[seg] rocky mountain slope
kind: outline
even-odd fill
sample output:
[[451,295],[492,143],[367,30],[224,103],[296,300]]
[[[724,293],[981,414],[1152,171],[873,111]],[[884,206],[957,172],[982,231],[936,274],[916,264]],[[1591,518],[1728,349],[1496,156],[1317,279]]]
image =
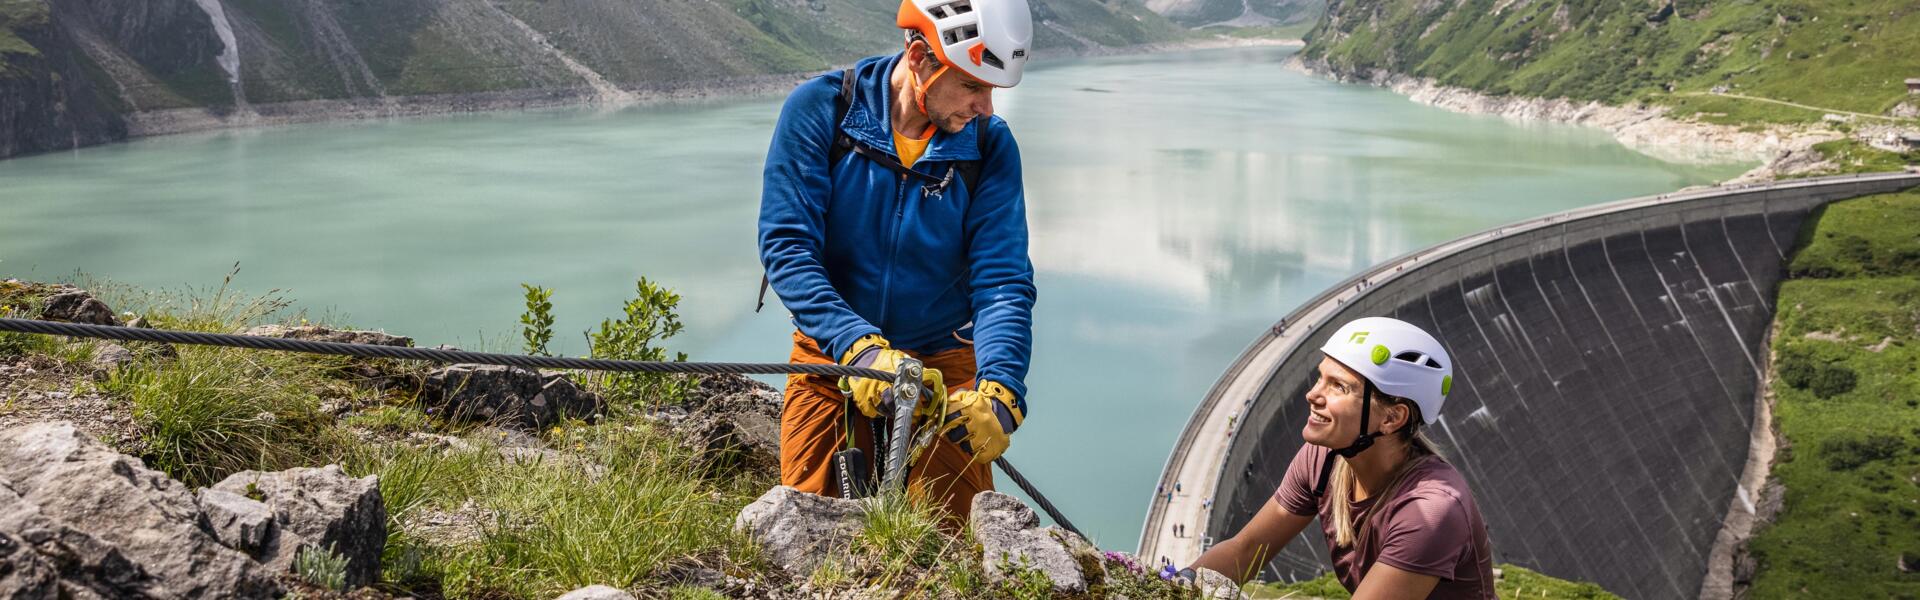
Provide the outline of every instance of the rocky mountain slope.
[[1282,25],[1311,22],[1319,18],[1326,5],[1326,0],[1146,0],[1146,7],[1180,24],[1192,27],[1229,23],[1235,26]]
[[[550,104],[747,85],[766,77],[818,71],[897,46],[893,0],[722,0],[711,2],[636,2],[616,0],[150,0],[134,3],[99,0],[0,0],[0,157],[112,141],[132,135],[297,118],[300,113],[391,114]],[[1133,0],[1034,0],[1039,54],[1096,52],[1109,48],[1186,39],[1188,32]]]
[[1908,93],[1902,81],[1920,73],[1920,6],[1904,0],[1604,0],[1592,3],[1563,0],[1333,0],[1298,58],[1300,67],[1334,77],[1388,86],[1426,102],[1463,111],[1594,124],[1610,130],[1633,147],[1686,146],[1661,158],[1756,159],[1770,163],[1749,176],[1757,178],[1875,169],[1920,161],[1920,152],[1900,157],[1900,135],[1920,134],[1920,97]]

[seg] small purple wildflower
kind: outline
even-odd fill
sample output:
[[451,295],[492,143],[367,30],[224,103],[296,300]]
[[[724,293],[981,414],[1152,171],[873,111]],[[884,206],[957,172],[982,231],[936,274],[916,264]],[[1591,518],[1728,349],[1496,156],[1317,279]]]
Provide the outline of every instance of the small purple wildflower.
[[1166,580],[1173,580],[1178,574],[1178,570],[1170,564],[1164,565],[1158,574],[1161,579]]
[[1103,551],[1103,555],[1107,561],[1117,563],[1125,567],[1129,572],[1137,574],[1143,573],[1144,569],[1129,555],[1123,552],[1109,551]]

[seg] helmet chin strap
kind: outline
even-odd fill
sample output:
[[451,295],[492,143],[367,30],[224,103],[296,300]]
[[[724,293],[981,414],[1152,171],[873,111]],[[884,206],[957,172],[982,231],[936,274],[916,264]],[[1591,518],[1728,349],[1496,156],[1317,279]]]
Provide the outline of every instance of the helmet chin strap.
[[[929,88],[936,81],[951,67],[942,63],[940,68],[922,85],[913,69],[909,69],[909,74],[913,88],[913,96],[918,109],[931,123],[932,118],[925,105],[925,98]],[[938,59],[935,64],[939,64]]]
[[1336,457],[1351,459],[1355,456],[1371,447],[1376,437],[1384,435],[1380,432],[1365,433],[1370,421],[1369,417],[1371,400],[1375,390],[1371,381],[1363,379],[1364,385],[1360,418],[1362,433],[1358,435],[1352,444],[1343,448],[1332,450],[1325,457],[1313,495],[1317,498],[1322,497],[1329,482],[1331,471]]

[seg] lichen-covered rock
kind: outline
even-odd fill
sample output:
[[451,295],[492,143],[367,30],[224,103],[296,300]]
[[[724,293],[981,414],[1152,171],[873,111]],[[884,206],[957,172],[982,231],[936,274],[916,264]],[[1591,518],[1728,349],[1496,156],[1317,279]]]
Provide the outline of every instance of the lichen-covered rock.
[[562,374],[544,374],[524,368],[490,365],[457,364],[434,369],[426,375],[421,398],[432,408],[451,418],[492,422],[532,429],[537,429],[569,417],[587,418],[600,412],[602,404],[598,396],[582,389]]
[[314,548],[331,552],[347,559],[346,582],[350,588],[376,583],[380,572],[380,558],[385,546],[387,514],[376,475],[356,479],[346,475],[337,464],[318,468],[297,468],[274,472],[245,471],[231,475],[210,489],[258,499],[273,511],[274,525],[259,559],[271,569],[287,571],[302,548]]
[[63,286],[43,301],[41,319],[46,320],[98,325],[117,326],[119,322],[116,315],[108,306],[85,291],[69,286]]
[[788,486],[776,486],[740,511],[735,522],[735,530],[747,533],[759,544],[768,560],[795,577],[807,577],[828,557],[843,553],[863,526],[864,508],[860,501],[809,494]]
[[982,563],[989,579],[996,582],[1008,579],[1015,569],[1030,569],[1044,574],[1058,593],[1084,593],[1087,589],[1086,575],[1071,549],[1076,545],[1091,547],[1084,540],[1068,541],[1079,536],[1057,528],[1041,528],[1037,515],[1021,501],[1008,495],[987,490],[974,496],[971,517],[973,530],[983,550]]
[[104,446],[66,422],[31,423],[0,432],[0,531],[26,543],[60,570],[64,588],[95,590],[90,594],[101,597],[254,598],[275,596],[281,591],[272,574],[243,554],[222,545],[202,528],[200,508],[184,485]]
[[1210,600],[1238,600],[1244,597],[1240,585],[1236,583],[1228,576],[1210,569],[1202,568],[1195,568],[1196,577],[1195,584],[1201,592],[1201,597]]
[[634,596],[622,590],[604,585],[592,585],[577,589],[560,596],[555,600],[635,600]]
[[404,347],[410,347],[414,344],[412,338],[392,335],[383,332],[371,331],[336,330],[320,326],[299,326],[291,327],[273,324],[251,328],[242,333],[246,335],[324,342],[359,344]]

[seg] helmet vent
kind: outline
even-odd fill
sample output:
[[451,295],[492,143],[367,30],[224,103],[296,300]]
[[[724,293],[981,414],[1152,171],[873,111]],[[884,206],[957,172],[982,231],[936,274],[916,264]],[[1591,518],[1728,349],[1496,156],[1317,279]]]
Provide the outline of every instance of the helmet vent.
[[970,0],[961,0],[943,5],[938,5],[930,8],[929,12],[937,18],[942,19],[973,12],[971,5]]
[[1440,369],[1444,367],[1431,357],[1415,351],[1408,351],[1394,356],[1394,359],[1435,369]]
[[984,49],[981,58],[983,63],[998,69],[1005,69],[1004,63],[989,49]]
[[965,41],[974,39],[978,37],[978,32],[977,25],[971,24],[951,28],[942,33],[944,44],[950,46],[958,44]]

